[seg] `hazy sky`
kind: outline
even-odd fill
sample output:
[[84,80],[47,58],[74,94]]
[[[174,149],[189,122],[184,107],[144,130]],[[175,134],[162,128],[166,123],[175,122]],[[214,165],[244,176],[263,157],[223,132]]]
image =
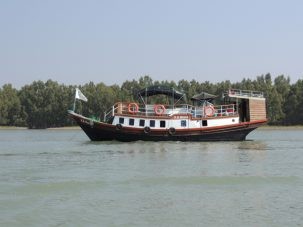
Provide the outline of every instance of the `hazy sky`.
[[292,83],[303,77],[303,1],[299,0],[246,0],[148,0],[82,0],[0,0],[0,85],[11,83],[17,88],[33,81],[50,79],[67,84],[83,84],[90,81],[103,82],[108,85],[120,84],[126,80],[137,79],[141,76],[148,75],[155,80],[173,80],[177,82],[182,79],[190,80],[218,82],[229,79],[234,82],[247,78],[253,79],[258,75],[271,73],[273,77],[283,74],[291,78]]

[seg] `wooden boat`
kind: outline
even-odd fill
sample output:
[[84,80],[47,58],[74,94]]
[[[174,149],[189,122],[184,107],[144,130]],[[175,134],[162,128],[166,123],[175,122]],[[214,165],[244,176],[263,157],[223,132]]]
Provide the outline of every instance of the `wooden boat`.
[[[83,116],[70,110],[69,114],[78,124],[92,141],[106,141],[110,140],[127,141],[136,141],[140,140],[145,141],[240,141],[245,140],[247,135],[253,130],[267,122],[266,113],[266,101],[262,92],[248,91],[231,89],[224,93],[222,104],[216,105],[212,104],[215,96],[205,93],[195,95],[192,99],[194,105],[190,105],[185,103],[181,103],[184,98],[184,94],[176,90],[165,87],[157,86],[153,86],[144,89],[138,92],[138,96],[141,102],[130,102],[132,103],[119,102],[113,105],[109,111],[104,114],[103,120],[98,120]],[[156,95],[163,95],[170,98],[172,101],[171,105],[157,104],[147,104],[148,97]]]

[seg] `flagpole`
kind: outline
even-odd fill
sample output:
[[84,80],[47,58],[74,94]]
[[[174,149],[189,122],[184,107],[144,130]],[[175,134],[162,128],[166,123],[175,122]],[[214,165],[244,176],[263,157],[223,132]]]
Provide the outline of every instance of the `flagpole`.
[[73,106],[73,112],[75,112],[76,102],[76,95],[77,91],[76,89],[75,94]]
[[73,108],[73,112],[75,112],[76,102],[76,98],[74,99]]
[[87,99],[81,91],[77,88],[76,87],[75,98],[73,106],[73,110],[75,113],[76,103],[76,99],[79,99],[85,102],[89,101]]

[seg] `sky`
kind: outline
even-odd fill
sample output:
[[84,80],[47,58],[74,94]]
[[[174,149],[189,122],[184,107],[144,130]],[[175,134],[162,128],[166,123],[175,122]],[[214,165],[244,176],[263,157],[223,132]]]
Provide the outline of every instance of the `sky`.
[[228,80],[239,83],[244,78],[254,79],[259,76],[270,72],[273,78],[279,75],[290,76],[292,84],[303,77],[303,1],[299,0],[211,0],[97,0],[0,0],[0,86],[9,83],[18,88],[37,80],[45,81],[51,79],[69,85],[82,85],[91,81],[98,83],[102,82],[108,85],[116,84],[120,85],[127,80],[136,80],[142,76],[149,75],[154,81],[171,80],[177,82],[183,79],[190,81],[194,79],[200,82],[209,81],[214,83]]

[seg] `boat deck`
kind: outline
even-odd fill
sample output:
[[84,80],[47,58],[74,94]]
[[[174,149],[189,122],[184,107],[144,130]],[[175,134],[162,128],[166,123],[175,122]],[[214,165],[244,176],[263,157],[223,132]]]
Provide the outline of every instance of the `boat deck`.
[[172,106],[159,104],[151,105],[140,105],[136,103],[128,103],[118,102],[106,113],[104,117],[104,121],[106,121],[110,118],[116,115],[130,115],[134,117],[154,117],[173,118],[176,116],[189,116],[192,118],[202,118],[213,117],[230,116],[234,116],[238,115],[235,104],[224,105],[220,105],[216,106],[212,105],[194,106],[185,104],[181,105]]

